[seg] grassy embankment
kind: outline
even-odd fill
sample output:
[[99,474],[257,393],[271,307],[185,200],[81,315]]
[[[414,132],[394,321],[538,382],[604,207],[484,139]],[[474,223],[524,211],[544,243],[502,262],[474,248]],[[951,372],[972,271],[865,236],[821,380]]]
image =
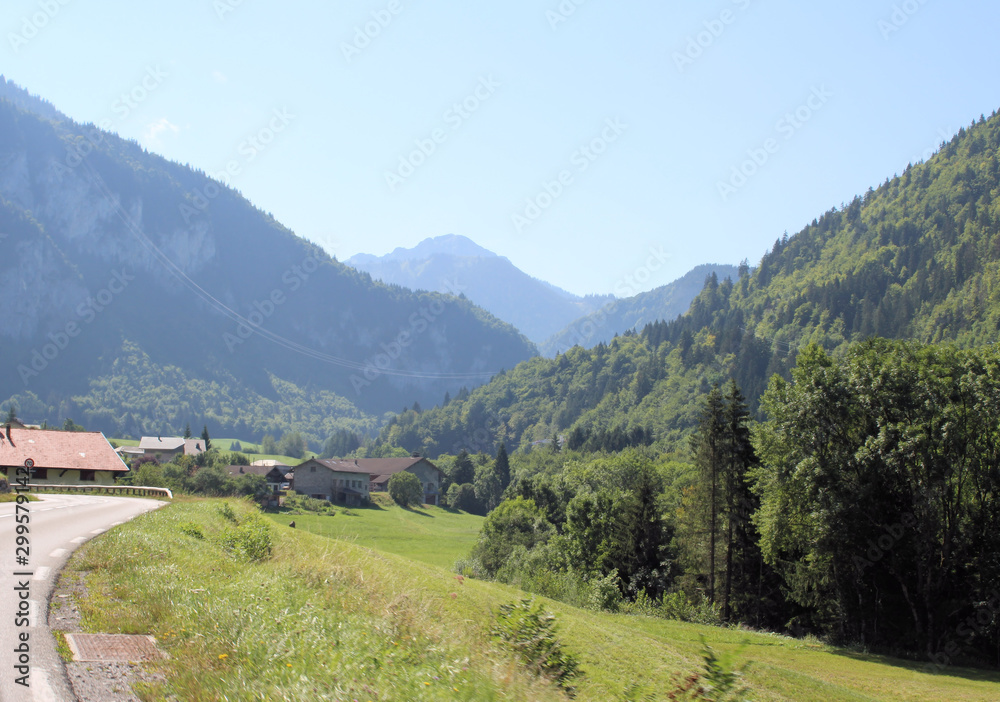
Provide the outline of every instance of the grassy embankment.
[[[522,597],[522,593],[500,584],[457,579],[445,566],[460,549],[447,544],[450,538],[472,539],[479,519],[430,507],[411,513],[392,507],[319,518],[296,514],[297,530],[273,526],[274,554],[257,564],[229,555],[220,544],[221,535],[235,527],[218,512],[219,501],[180,502],[121,526],[86,545],[71,567],[89,571],[90,595],[82,607],[87,630],[154,634],[172,657],[163,664],[168,686],[145,691],[146,699],[165,699],[172,693],[183,699],[342,699],[421,700],[560,699],[559,691],[528,679],[488,641],[486,632],[499,605]],[[957,669],[935,676],[922,671],[922,664],[855,653],[814,642],[640,617],[591,612],[546,600],[546,607],[558,615],[562,642],[581,659],[584,677],[577,682],[579,700],[665,699],[676,674],[700,669],[700,634],[721,651],[747,643],[740,660],[753,661],[746,675],[753,700],[992,700],[1000,698],[1000,674]],[[380,551],[361,544],[376,543]]]

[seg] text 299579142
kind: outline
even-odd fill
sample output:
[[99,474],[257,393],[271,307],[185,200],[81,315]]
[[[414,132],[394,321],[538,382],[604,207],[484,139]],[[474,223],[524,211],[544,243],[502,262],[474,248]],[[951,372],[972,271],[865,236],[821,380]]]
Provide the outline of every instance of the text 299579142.
[[15,683],[29,688],[30,664],[30,586],[32,572],[27,570],[30,560],[30,515],[27,496],[30,473],[35,464],[30,458],[16,471],[15,488],[17,495],[15,513],[15,561],[20,569],[15,571],[14,599],[17,604],[15,611],[15,626],[18,630],[17,645],[14,649],[14,669],[17,674]]

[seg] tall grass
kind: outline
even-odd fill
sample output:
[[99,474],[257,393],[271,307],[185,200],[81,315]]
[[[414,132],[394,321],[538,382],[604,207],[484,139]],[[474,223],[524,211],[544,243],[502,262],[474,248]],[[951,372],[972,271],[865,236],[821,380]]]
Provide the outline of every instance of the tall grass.
[[[167,681],[147,684],[139,693],[143,700],[437,700],[562,699],[556,687],[519,670],[511,658],[490,647],[475,631],[452,631],[436,617],[418,593],[390,586],[360,566],[356,547],[277,526],[259,517],[251,506],[235,501],[184,501],[124,525],[82,548],[71,567],[87,572],[88,597],[81,604],[85,627],[92,631],[153,634],[171,657],[160,664]],[[241,529],[247,530],[250,546],[239,546]],[[273,544],[269,554],[258,549],[261,540]]]

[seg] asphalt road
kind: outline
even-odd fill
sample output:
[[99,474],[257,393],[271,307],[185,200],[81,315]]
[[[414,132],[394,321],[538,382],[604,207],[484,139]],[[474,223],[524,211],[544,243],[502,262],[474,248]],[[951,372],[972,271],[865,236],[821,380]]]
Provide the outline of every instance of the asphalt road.
[[[28,534],[28,566],[18,564],[18,557],[24,555],[24,551],[17,551],[17,519],[24,521],[23,512],[16,513],[15,503],[0,503],[0,649],[0,702],[61,702],[74,700],[47,621],[48,603],[55,579],[73,551],[82,543],[130,519],[161,506],[165,503],[149,499],[82,495],[39,495],[40,501],[23,504],[28,510]],[[27,668],[17,669],[21,655],[28,656]],[[18,684],[27,671],[28,688]],[[27,650],[20,639],[25,633],[28,637]]]

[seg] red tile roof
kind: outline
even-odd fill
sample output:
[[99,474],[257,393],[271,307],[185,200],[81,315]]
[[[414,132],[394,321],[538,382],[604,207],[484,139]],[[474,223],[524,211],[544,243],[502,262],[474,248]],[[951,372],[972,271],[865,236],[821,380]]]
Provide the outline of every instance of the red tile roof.
[[95,470],[119,472],[127,472],[128,468],[108,442],[101,432],[71,432],[47,430],[34,430],[11,427],[8,434],[6,426],[2,426],[0,440],[0,466],[23,466],[26,459],[33,459],[36,468]]

